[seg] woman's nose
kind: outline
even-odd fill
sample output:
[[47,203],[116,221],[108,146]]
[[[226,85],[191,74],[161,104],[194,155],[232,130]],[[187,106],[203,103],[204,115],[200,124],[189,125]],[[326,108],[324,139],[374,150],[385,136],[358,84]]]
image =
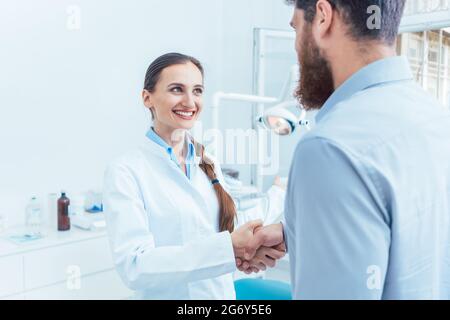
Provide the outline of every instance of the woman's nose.
[[195,108],[196,104],[195,101],[193,94],[187,93],[184,96],[184,98],[183,103],[185,107],[191,108]]

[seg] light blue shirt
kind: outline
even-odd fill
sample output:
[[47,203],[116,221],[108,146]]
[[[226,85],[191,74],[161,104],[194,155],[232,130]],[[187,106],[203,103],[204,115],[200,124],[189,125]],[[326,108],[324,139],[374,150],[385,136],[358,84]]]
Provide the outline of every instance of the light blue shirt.
[[407,59],[400,57],[392,57],[370,64],[355,74],[336,90],[317,115],[317,125],[298,143],[291,168],[286,201],[284,229],[290,259],[293,296],[297,299],[450,299],[450,113],[414,82]]
[[[174,152],[172,147],[168,144],[155,132],[153,127],[147,132],[146,136],[151,140],[165,149],[171,160],[182,170],[181,166]],[[186,167],[186,175],[189,180],[191,179],[191,166],[194,162],[194,158],[195,150],[193,143],[187,139],[188,143],[188,148],[186,157],[185,161]]]

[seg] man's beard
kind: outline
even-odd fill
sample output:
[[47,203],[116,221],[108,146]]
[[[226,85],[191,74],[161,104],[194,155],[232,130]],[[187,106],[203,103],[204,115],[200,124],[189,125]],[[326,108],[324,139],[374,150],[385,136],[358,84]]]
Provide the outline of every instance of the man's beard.
[[328,99],[334,93],[334,86],[332,73],[328,61],[324,58],[316,44],[315,44],[312,36],[311,29],[307,27],[305,30],[305,39],[299,54],[300,70],[300,81],[295,93],[295,96],[306,111],[307,110],[320,109]]

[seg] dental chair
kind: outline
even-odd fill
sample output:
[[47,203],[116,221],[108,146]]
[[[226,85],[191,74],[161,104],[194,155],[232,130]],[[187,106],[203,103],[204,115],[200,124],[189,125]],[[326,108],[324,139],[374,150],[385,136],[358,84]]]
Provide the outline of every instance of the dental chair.
[[291,289],[290,284],[284,282],[273,280],[261,279],[257,278],[255,279],[240,279],[235,281],[234,283],[236,294],[236,299],[239,300],[292,300]]

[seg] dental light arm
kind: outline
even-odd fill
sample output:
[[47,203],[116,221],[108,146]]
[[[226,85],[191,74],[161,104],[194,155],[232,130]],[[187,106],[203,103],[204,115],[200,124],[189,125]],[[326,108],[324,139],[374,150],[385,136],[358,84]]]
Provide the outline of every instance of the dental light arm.
[[212,123],[212,128],[217,129],[219,128],[219,107],[222,100],[237,101],[253,103],[258,103],[269,104],[278,102],[278,99],[273,97],[265,97],[254,95],[232,93],[216,92],[213,97],[212,112],[213,116]]

